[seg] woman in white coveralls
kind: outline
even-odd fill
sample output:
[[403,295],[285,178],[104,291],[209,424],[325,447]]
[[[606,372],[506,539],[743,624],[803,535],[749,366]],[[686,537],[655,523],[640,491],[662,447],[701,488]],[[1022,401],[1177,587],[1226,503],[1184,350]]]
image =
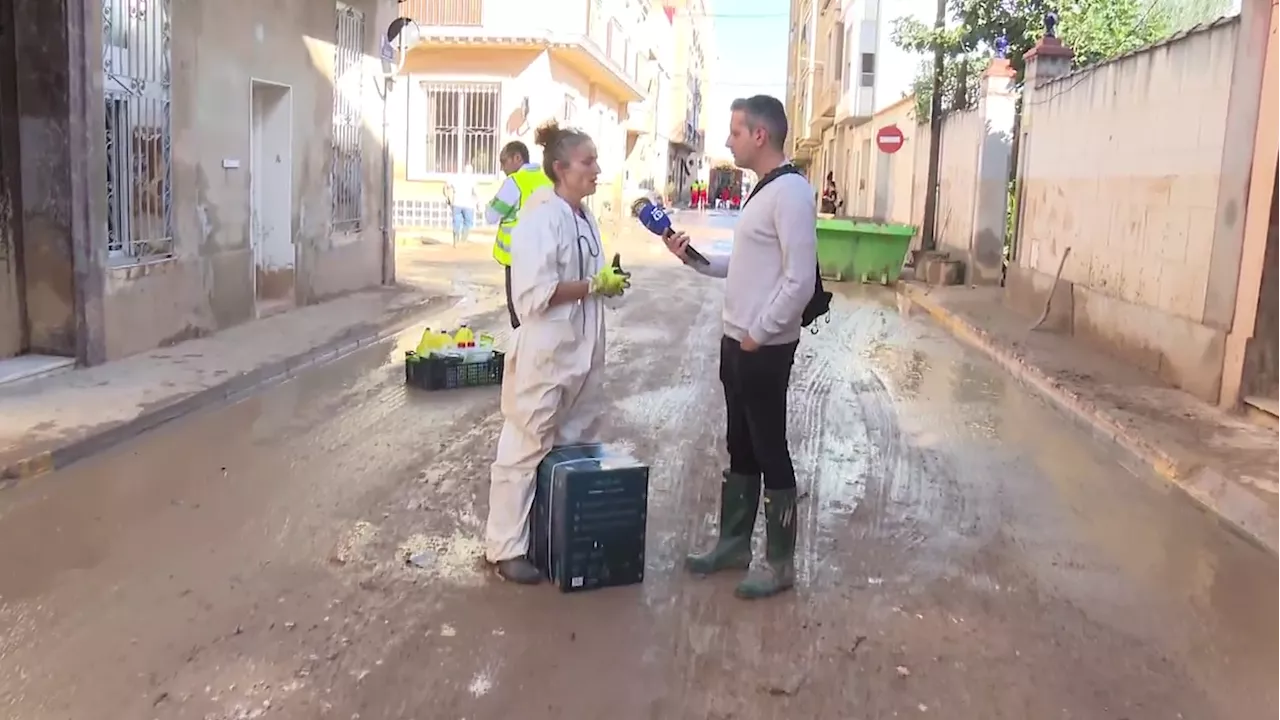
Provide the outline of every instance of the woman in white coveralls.
[[537,191],[525,202],[511,240],[512,300],[521,323],[505,362],[501,406],[504,422],[492,467],[485,557],[505,580],[523,584],[538,584],[542,575],[529,559],[529,519],[534,497],[537,467],[553,446],[594,441],[608,401],[602,391],[605,344],[604,305],[607,300],[620,297],[629,284],[629,274],[605,262],[597,222],[582,201],[595,192],[599,169],[595,145],[587,134],[550,123],[538,129],[534,140],[545,149],[542,166],[554,187]]

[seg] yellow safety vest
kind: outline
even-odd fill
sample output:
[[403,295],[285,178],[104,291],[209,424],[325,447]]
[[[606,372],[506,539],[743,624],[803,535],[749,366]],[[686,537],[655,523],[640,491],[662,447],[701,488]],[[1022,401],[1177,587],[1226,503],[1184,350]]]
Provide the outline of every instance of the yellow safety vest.
[[515,183],[520,192],[520,199],[515,209],[517,213],[512,217],[501,222],[497,231],[493,248],[493,258],[503,266],[509,267],[511,263],[511,234],[518,222],[519,211],[524,202],[528,198],[536,191],[544,187],[549,188],[554,184],[541,168],[533,169],[522,168],[510,176]]

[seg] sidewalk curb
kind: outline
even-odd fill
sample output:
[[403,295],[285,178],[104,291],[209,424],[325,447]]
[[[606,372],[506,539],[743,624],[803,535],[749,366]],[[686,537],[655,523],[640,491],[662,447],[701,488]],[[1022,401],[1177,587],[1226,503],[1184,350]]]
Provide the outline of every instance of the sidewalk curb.
[[1277,538],[1280,533],[1280,523],[1271,517],[1265,502],[1225,477],[1215,469],[1198,463],[1180,460],[1165,449],[1143,438],[1103,408],[1071,391],[1039,368],[1028,362],[1022,354],[995,339],[988,333],[930,298],[927,292],[900,282],[895,290],[899,295],[923,310],[952,335],[983,352],[1018,380],[1036,391],[1070,416],[1151,468],[1158,476],[1176,486],[1233,530],[1273,554],[1280,554]]
[[397,309],[370,325],[358,326],[319,346],[231,377],[222,382],[149,409],[122,423],[73,439],[60,447],[39,452],[0,468],[0,490],[6,490],[85,459],[176,419],[213,405],[236,401],[252,393],[292,378],[308,369],[331,363],[397,335],[413,324],[424,313],[443,303],[447,305],[448,298],[430,297],[420,302]]

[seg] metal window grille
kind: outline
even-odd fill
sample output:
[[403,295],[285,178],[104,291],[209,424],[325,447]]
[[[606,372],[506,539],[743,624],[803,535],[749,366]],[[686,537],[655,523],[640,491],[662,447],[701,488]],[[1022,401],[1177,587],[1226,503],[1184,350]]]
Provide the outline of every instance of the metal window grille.
[[576,108],[576,101],[573,95],[566,93],[564,97],[564,103],[562,120],[565,127],[572,127],[577,115]]
[[459,173],[469,162],[477,174],[499,174],[500,83],[439,83],[427,82],[422,85],[427,98],[427,173]]
[[339,3],[336,15],[333,106],[331,189],[332,221],[334,230],[348,232],[361,230],[363,218],[363,128],[362,124],[363,62],[364,14]]
[[170,0],[103,0],[103,57],[108,218],[107,227],[108,255],[115,259],[140,260],[167,257],[173,253],[171,178],[171,97]]

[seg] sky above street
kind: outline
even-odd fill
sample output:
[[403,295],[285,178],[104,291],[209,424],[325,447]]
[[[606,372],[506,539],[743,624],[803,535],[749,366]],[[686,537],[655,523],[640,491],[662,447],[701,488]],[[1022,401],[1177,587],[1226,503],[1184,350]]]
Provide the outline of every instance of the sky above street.
[[[715,0],[710,12],[715,34],[715,48],[719,61],[713,65],[709,98],[710,115],[706,144],[708,154],[714,157],[728,157],[723,147],[727,135],[729,119],[728,107],[734,98],[763,93],[785,100],[785,92],[789,22],[789,0]],[[887,21],[882,27],[883,36],[880,40],[880,72],[885,78],[885,97],[877,97],[876,107],[883,107],[899,99],[909,86],[920,59],[895,47],[888,36],[889,26]],[[935,6],[934,0],[892,0],[881,3],[882,10],[889,19],[910,15],[930,20]]]
[[769,94],[785,101],[785,92],[789,19],[789,0],[721,0],[712,6],[711,12],[715,35],[715,46],[719,61],[713,64],[714,72],[708,97],[710,112],[706,143],[708,155],[725,156],[724,144],[728,134],[729,106],[733,99],[754,94]]

